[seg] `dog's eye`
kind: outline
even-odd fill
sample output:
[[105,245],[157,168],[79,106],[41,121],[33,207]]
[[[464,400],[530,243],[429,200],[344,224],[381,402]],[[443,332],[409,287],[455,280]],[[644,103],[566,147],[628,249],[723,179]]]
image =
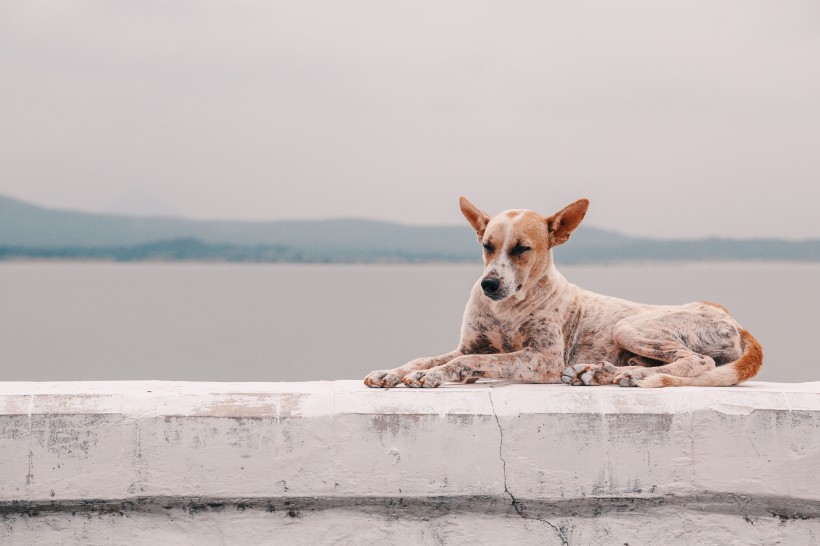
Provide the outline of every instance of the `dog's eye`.
[[510,255],[513,256],[520,256],[531,249],[530,247],[517,243],[510,251]]
[[484,243],[483,246],[485,250],[488,254],[492,254],[494,250],[494,248],[492,244],[488,242],[489,243]]

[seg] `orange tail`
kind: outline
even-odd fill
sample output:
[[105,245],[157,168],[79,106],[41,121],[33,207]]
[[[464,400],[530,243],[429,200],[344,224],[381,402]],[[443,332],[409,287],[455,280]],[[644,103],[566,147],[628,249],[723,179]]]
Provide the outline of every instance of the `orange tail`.
[[740,329],[741,342],[744,352],[738,360],[718,367],[710,371],[694,377],[679,377],[666,374],[657,374],[649,376],[638,384],[642,387],[691,386],[731,386],[747,380],[756,375],[762,365],[763,359],[763,353],[761,345],[747,330]]

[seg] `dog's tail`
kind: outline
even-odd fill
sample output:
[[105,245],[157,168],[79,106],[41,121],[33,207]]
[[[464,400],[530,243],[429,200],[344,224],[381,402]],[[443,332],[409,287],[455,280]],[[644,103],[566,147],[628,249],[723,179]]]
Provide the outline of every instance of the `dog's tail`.
[[639,387],[691,386],[731,386],[749,379],[757,374],[763,362],[763,351],[758,341],[746,330],[740,329],[741,343],[744,352],[738,360],[723,365],[695,377],[679,377],[666,374],[657,374],[648,376],[639,383]]

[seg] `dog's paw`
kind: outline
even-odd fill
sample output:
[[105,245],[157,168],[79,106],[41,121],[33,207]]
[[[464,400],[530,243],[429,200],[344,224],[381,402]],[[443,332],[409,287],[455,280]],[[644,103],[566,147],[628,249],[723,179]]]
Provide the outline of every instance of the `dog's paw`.
[[440,386],[443,381],[441,374],[439,372],[430,370],[417,370],[404,377],[402,381],[409,387],[416,388],[434,388]]
[[602,362],[598,364],[578,364],[566,367],[563,371],[561,378],[562,382],[575,386],[586,385],[586,386],[610,384],[617,373],[617,368],[608,362]]
[[637,387],[641,381],[645,379],[648,375],[644,369],[636,369],[631,370],[618,374],[612,381],[612,383],[616,383],[622,387]]
[[402,382],[401,376],[394,371],[396,370],[375,370],[366,376],[364,380],[365,385],[372,388],[390,388]]

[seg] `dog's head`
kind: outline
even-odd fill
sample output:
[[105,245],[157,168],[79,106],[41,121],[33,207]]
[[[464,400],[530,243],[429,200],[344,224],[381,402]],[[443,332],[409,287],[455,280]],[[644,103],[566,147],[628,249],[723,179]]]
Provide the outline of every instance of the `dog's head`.
[[586,198],[578,200],[551,216],[545,217],[528,210],[508,210],[491,217],[473,205],[467,198],[462,196],[459,201],[462,213],[476,232],[479,242],[483,245],[485,270],[480,283],[485,296],[495,301],[503,300],[528,287],[528,281],[536,280],[545,274],[551,263],[551,248],[566,242],[582,220],[587,210],[589,202]]

